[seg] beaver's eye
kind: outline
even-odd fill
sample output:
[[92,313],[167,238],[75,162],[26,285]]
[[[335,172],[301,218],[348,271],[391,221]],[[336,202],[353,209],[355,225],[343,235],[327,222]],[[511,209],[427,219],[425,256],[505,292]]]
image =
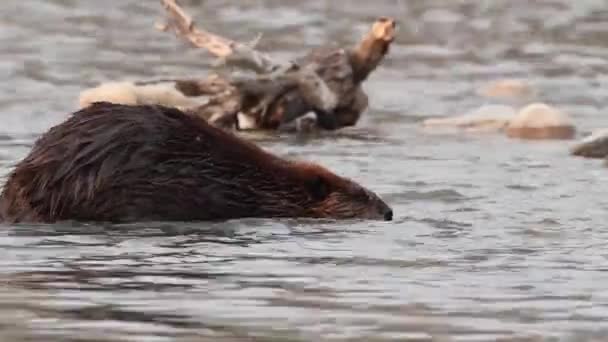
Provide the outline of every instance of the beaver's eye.
[[364,190],[360,190],[358,191],[357,191],[355,196],[357,200],[361,201],[362,202],[366,202],[370,200],[370,197],[368,193]]
[[322,177],[318,176],[314,176],[313,178],[306,182],[306,186],[308,190],[312,197],[316,200],[323,200],[328,196],[330,192],[330,188],[328,184]]

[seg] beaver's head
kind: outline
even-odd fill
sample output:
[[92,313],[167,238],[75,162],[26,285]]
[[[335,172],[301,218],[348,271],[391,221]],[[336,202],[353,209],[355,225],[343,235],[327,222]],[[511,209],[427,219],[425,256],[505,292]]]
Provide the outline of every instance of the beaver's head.
[[299,163],[295,166],[300,172],[304,185],[309,197],[311,205],[307,208],[308,216],[323,218],[348,219],[353,218],[383,220],[390,221],[393,217],[393,211],[378,195],[353,181],[336,175],[329,171],[315,164]]

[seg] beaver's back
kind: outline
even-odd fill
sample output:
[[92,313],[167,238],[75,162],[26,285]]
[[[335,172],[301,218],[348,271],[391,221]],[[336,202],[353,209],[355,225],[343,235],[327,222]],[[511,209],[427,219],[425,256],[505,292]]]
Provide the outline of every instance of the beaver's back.
[[[65,219],[103,221],[164,220],[206,220],[255,215],[257,210],[256,195],[234,179],[248,174],[247,182],[256,182],[260,175],[253,172],[260,162],[250,157],[257,148],[227,133],[212,128],[202,120],[188,116],[178,110],[159,106],[129,106],[105,103],[97,103],[75,113],[63,123],[52,128],[37,141],[29,155],[19,163],[9,177],[0,199],[0,215],[7,221],[38,221],[51,222]],[[272,159],[262,161],[266,164],[281,161]]]

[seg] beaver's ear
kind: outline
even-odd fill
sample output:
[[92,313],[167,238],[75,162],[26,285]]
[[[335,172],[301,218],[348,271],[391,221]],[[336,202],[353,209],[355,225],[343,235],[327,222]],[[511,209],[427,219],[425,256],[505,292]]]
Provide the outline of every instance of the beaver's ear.
[[329,195],[330,191],[330,186],[323,177],[316,175],[306,181],[305,185],[312,198],[316,200],[323,200]]

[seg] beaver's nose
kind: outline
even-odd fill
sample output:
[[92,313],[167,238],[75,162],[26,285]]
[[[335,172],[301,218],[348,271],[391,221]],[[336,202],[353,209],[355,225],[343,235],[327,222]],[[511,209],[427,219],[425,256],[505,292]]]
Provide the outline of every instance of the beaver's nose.
[[376,196],[374,196],[376,200],[374,206],[376,210],[374,217],[377,219],[383,218],[386,221],[392,221],[393,219],[393,211],[391,207],[385,202],[383,200]]
[[387,208],[387,209],[384,213],[384,220],[387,221],[392,221],[393,217],[393,210],[389,208]]
[[393,218],[393,211],[391,207],[383,201],[379,200],[376,207],[378,211],[377,212],[381,218],[382,217],[385,221],[391,221]]

